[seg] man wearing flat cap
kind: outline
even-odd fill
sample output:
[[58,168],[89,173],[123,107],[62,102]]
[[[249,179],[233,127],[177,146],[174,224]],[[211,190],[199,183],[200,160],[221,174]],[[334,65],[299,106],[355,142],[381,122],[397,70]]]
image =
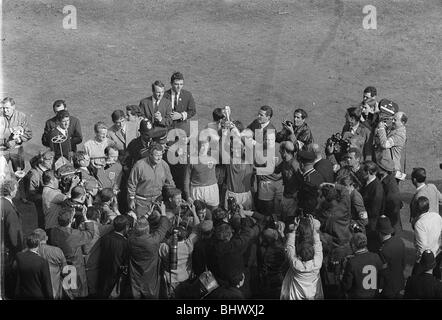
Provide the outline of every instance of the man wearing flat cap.
[[398,236],[393,234],[395,231],[391,224],[390,219],[383,214],[378,220],[376,229],[381,239],[382,243],[379,254],[384,263],[384,267],[380,273],[381,281],[383,290],[380,297],[388,299],[400,298],[400,291],[404,289],[405,283],[404,273],[405,265],[405,246],[403,240]]

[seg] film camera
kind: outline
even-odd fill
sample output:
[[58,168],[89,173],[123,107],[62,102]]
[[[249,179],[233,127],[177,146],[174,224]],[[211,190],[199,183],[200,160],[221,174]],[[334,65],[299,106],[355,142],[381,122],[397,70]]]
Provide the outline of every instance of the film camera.
[[281,123],[284,125],[288,126],[292,126],[295,124],[293,122],[289,120],[286,120]]
[[326,145],[329,146],[333,146],[333,154],[342,154],[347,153],[350,148],[351,144],[349,140],[350,139],[344,139],[341,135],[340,133],[335,133],[328,139]]
[[234,197],[230,196],[229,196],[227,200],[227,209],[229,213],[233,216],[233,215],[241,213],[240,212],[241,208]]

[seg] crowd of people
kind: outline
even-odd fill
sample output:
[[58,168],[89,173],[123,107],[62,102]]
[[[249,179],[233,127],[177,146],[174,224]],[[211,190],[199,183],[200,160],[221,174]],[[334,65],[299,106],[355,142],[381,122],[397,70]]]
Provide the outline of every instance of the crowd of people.
[[[378,99],[376,87],[368,87],[364,90],[362,103],[347,108],[342,132],[331,136],[323,146],[313,139],[306,109],[295,107],[292,119],[283,121],[281,125],[272,124],[273,109],[266,105],[258,108],[256,120],[247,126],[234,118],[235,111],[227,107],[213,109],[213,121],[204,128],[210,134],[197,136],[197,144],[192,144],[192,119],[197,112],[192,93],[183,89],[184,76],[179,72],[172,74],[169,91],[161,81],[152,82],[152,95],[111,114],[112,126],[101,120],[94,125],[95,137],[84,142],[80,122],[67,107],[66,100],[56,100],[53,105],[54,117],[46,121],[41,141],[46,148],[29,160],[31,169],[25,172],[24,149],[33,136],[26,115],[16,108],[14,99],[7,97],[1,102],[0,133],[2,162],[1,202],[2,232],[2,296],[11,299],[315,299],[347,298],[351,299],[442,298],[440,263],[442,220],[438,212],[442,197],[435,185],[426,183],[425,168],[414,168],[410,177],[417,191],[410,203],[410,219],[415,235],[416,260],[411,277],[405,280],[405,245],[400,236],[402,231],[400,185],[406,175],[401,159],[405,145],[407,116],[393,100]],[[32,214],[37,228],[27,231],[23,223]],[[22,211],[22,203],[34,209]],[[8,173],[9,161],[13,169]]]

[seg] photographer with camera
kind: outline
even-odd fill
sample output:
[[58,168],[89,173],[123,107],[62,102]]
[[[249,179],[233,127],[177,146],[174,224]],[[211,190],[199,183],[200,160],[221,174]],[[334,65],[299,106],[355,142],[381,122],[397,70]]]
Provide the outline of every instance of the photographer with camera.
[[83,184],[88,181],[91,181],[97,184],[98,184],[98,180],[95,177],[91,168],[91,161],[89,155],[84,151],[77,151],[74,155],[73,159],[73,163],[74,167],[76,170],[75,175],[79,176],[82,184]]
[[129,277],[128,272],[129,252],[127,236],[130,228],[130,225],[128,217],[124,215],[118,215],[113,221],[114,231],[104,236],[101,240],[100,246],[99,267],[100,272],[98,276],[98,292],[101,298],[128,298],[128,293]]
[[374,147],[375,161],[380,168],[393,167],[395,172],[395,175],[398,180],[405,180],[405,174],[401,172],[401,154],[406,142],[406,130],[405,125],[408,119],[404,112],[398,112],[398,105],[394,102],[387,99],[382,99],[379,104],[380,110],[380,120],[374,135]]
[[[166,208],[163,202],[160,206],[161,211],[157,230],[151,232],[150,225],[148,217],[144,215],[139,217],[133,231],[128,237],[130,258],[129,259],[129,269],[131,293],[133,298],[138,299],[159,299],[161,277],[160,270],[160,263],[159,250],[161,242],[165,239],[166,234],[169,229],[171,224],[166,215]],[[153,206],[151,211],[153,211]]]
[[2,112],[0,115],[0,154],[3,155],[7,162],[11,161],[14,172],[25,169],[23,144],[30,140],[32,137],[32,132],[29,125],[27,117],[23,112],[16,110],[16,104],[14,98],[6,97],[1,101],[0,106]]
[[[241,211],[239,218],[239,230],[235,233],[230,223],[222,223],[215,226],[214,232],[214,236],[210,243],[206,249],[207,267],[210,270],[221,285],[228,283],[230,278],[245,273],[245,284],[241,289],[247,298],[248,284],[250,281],[250,276],[248,268],[246,266],[246,261],[245,253],[250,244],[254,234],[246,215]],[[215,219],[215,210],[214,217]]]
[[351,143],[350,147],[355,147],[362,150],[363,158],[365,160],[371,160],[372,156],[372,149],[371,151],[372,140],[371,133],[369,129],[361,124],[361,109],[358,107],[351,107],[347,109],[345,117],[346,122],[342,130],[341,136],[345,140],[349,140]]
[[[48,170],[43,173],[43,184],[42,201],[43,211],[45,219],[45,232],[49,235],[51,229],[58,225],[57,219],[59,214],[62,210],[62,205],[65,200],[68,199],[68,195],[63,194],[59,188],[59,182],[53,170]],[[74,176],[72,180],[68,194],[71,194],[72,189],[77,186],[80,181],[79,176]]]
[[[170,299],[176,298],[176,293],[179,298],[180,285],[182,284],[190,278],[192,271],[192,254],[194,246],[198,239],[197,225],[201,224],[193,204],[189,204],[188,208],[192,214],[192,222],[190,225],[190,231],[188,228],[189,222],[184,221],[175,226],[174,230],[177,234],[176,252],[170,251],[173,244],[173,236],[168,239],[164,242],[160,244],[159,253],[162,263],[163,278],[165,287],[165,296]],[[171,257],[171,253],[175,253],[175,255]]]
[[306,149],[313,141],[313,137],[311,131],[309,127],[305,121],[308,116],[307,112],[303,109],[296,109],[294,112],[294,117],[293,122],[287,120],[282,122],[283,128],[281,131],[276,134],[276,142],[280,143],[284,141],[291,141],[298,144],[299,149]]
[[286,255],[289,261],[289,267],[282,284],[280,300],[315,300],[324,299],[320,270],[322,266],[323,258],[323,253],[319,230],[320,228],[320,223],[310,215],[302,217],[297,217],[291,227],[291,232],[287,235],[286,250]]

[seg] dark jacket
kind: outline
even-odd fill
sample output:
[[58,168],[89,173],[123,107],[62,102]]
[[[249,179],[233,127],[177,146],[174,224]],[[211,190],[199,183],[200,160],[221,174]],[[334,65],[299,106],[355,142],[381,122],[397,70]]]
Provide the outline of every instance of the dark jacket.
[[378,254],[367,251],[357,253],[352,256],[348,257],[342,281],[343,290],[347,293],[350,299],[372,299],[376,297],[377,291],[379,288],[379,272],[382,268],[382,262]]
[[369,230],[374,231],[375,230],[378,217],[383,213],[384,203],[384,190],[381,182],[377,178],[369,184],[362,187],[361,192],[364,201],[364,205],[367,211],[368,217],[369,222],[367,226]]
[[[68,139],[70,147],[70,151],[77,152],[77,145],[82,142],[82,135],[80,123],[79,119],[73,116],[70,116],[70,123],[68,129]],[[58,123],[55,115],[54,117],[46,121],[44,132],[41,139],[44,146],[52,148],[51,137],[51,133],[57,127]]]
[[211,236],[210,238],[205,239],[201,239],[195,243],[193,252],[192,253],[192,269],[196,276],[198,276],[206,270],[207,263],[207,259],[208,251],[211,246],[210,245],[212,241],[213,241]]
[[321,184],[325,182],[324,178],[319,172],[314,169],[313,170],[305,173],[302,173],[303,181],[303,183],[308,185],[313,186],[319,187]]
[[63,252],[66,258],[67,263],[74,266],[77,272],[77,289],[72,289],[72,295],[75,297],[85,297],[88,295],[87,276],[86,278],[85,262],[82,251],[82,246],[88,244],[92,241],[95,232],[93,224],[89,222],[85,223],[86,230],[82,231],[68,227],[64,227],[58,226],[51,229],[50,234],[51,244],[60,248]]
[[130,257],[129,264],[129,270],[132,294],[134,298],[158,299],[160,286],[160,263],[159,252],[160,242],[163,241],[167,231],[170,227],[170,222],[166,217],[162,216],[160,219],[159,226],[157,230],[150,234],[145,234],[140,236],[134,233],[129,236],[129,253]]
[[384,194],[384,209],[383,213],[390,218],[391,224],[396,230],[400,228],[401,223],[400,218],[400,212],[402,203],[401,201],[399,188],[395,178],[394,173],[388,175],[381,181],[383,186]]
[[17,254],[18,283],[17,286],[17,298],[26,299],[53,299],[53,294],[49,266],[48,261],[41,257],[37,254],[28,250]]
[[[153,97],[151,96],[141,100],[139,106],[142,112],[147,119],[155,126],[165,127],[169,128],[173,122],[171,118],[172,109],[170,100],[163,96],[159,103],[158,107],[154,107],[153,102]],[[158,110],[161,114],[162,118],[161,122],[157,121],[154,117],[154,115]]]
[[411,276],[407,281],[405,288],[404,299],[442,299],[442,283],[435,278],[432,274],[424,273]]
[[397,298],[400,291],[404,289],[405,281],[404,275],[405,263],[405,246],[403,240],[397,236],[394,236],[384,242],[383,243],[380,249],[379,254],[384,263],[384,269],[380,272],[381,282],[381,286],[383,289],[381,297],[388,298]]
[[207,253],[207,264],[208,268],[216,278],[225,281],[229,281],[232,276],[240,274],[245,271],[244,253],[248,247],[253,236],[253,230],[247,224],[246,219],[241,219],[241,229],[228,241],[221,241],[215,238],[212,241],[209,249]]
[[[196,115],[196,108],[194,99],[192,95],[189,91],[182,89],[180,92],[178,103],[176,106],[174,103],[174,111],[179,113],[186,112],[187,116],[186,120],[178,119],[180,120],[173,120],[172,124],[172,128],[181,129],[186,131],[188,136],[190,132],[188,121],[191,118]],[[172,101],[172,97],[171,88],[164,93],[164,97],[170,101]]]
[[111,293],[115,285],[124,274],[125,272],[127,276],[127,269],[129,261],[129,257],[128,240],[123,235],[113,232],[101,238],[101,248],[99,264],[99,282],[100,294],[103,298],[107,299]]
[[324,181],[325,182],[330,183],[334,183],[335,179],[335,174],[333,169],[333,165],[330,160],[326,159],[322,159],[320,160],[314,164],[314,169],[323,177]]
[[[313,137],[311,131],[309,127],[305,122],[303,125],[298,127],[294,127],[294,136],[295,134],[297,140],[301,141],[304,145],[304,148],[309,145],[313,143]],[[276,142],[280,143],[284,141],[290,141],[290,134],[285,128],[276,134]]]
[[16,207],[9,201],[5,198],[0,198],[0,204],[2,223],[3,223],[2,230],[3,232],[2,237],[4,240],[4,245],[6,257],[5,265],[8,262],[12,262],[12,260],[8,260],[9,258],[13,259],[17,253],[21,251],[24,247],[24,237],[22,229],[22,221],[21,216]]
[[[262,128],[263,134],[263,140],[258,142],[263,144],[263,148],[266,149],[267,145],[267,138],[268,130],[274,130],[274,134],[276,138],[276,131],[277,133],[275,126],[270,122],[263,130]],[[256,139],[255,132],[255,130],[261,130],[261,125],[256,118],[247,128],[253,131],[253,138]]]
[[151,130],[149,134],[151,138],[146,141],[141,137],[138,137],[132,140],[128,145],[122,157],[121,163],[125,172],[129,173],[131,169],[137,161],[148,156],[148,149],[152,141],[159,142],[161,138],[167,133],[167,128],[158,127]]

